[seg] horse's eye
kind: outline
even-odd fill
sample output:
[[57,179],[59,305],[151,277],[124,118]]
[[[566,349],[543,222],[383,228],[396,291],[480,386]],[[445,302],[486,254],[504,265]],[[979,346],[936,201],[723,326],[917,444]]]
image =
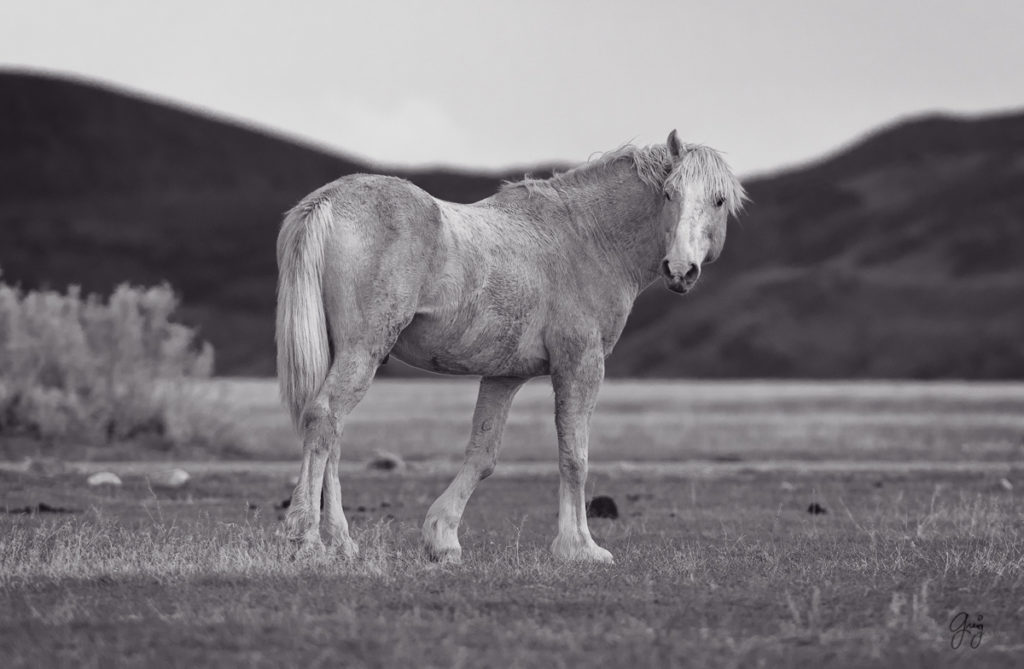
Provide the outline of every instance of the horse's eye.
[[720,197],[716,200],[715,204],[716,208],[721,208],[725,201],[723,200],[725,199]]

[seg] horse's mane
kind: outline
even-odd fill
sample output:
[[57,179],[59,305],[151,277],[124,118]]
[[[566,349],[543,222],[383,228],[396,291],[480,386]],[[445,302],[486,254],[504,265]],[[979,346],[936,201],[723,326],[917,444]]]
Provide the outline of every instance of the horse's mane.
[[725,199],[730,213],[734,215],[740,212],[747,197],[742,186],[723,157],[715,149],[699,144],[683,144],[683,158],[674,165],[667,146],[659,144],[642,147],[628,144],[580,165],[545,179],[527,177],[519,181],[508,181],[501,186],[502,191],[523,187],[532,194],[554,196],[560,188],[590,184],[607,168],[621,161],[630,160],[640,180],[656,191],[681,190],[685,183],[696,182],[702,186],[705,197],[712,199],[719,197]]

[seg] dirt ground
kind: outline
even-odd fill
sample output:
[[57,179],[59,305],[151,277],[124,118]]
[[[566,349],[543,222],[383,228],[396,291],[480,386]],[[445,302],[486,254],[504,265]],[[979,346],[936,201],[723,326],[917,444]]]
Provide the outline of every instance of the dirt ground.
[[[104,445],[0,442],[0,571],[0,666],[312,666],[802,666],[1019,666],[1024,640],[1024,384],[893,383],[613,382],[605,385],[593,424],[588,496],[611,496],[619,518],[591,520],[594,537],[617,558],[613,566],[557,564],[547,551],[556,529],[557,470],[550,387],[542,381],[528,383],[514,403],[499,468],[470,501],[462,529],[464,564],[439,567],[422,556],[418,531],[429,503],[443,490],[460,461],[475,397],[475,383],[463,381],[377,382],[349,420],[342,449],[344,504],[362,551],[359,558],[293,563],[279,529],[300,449],[271,381],[220,379],[198,390],[230,412],[248,436],[248,452],[146,450],[137,444]],[[378,448],[400,454],[408,465],[399,472],[367,471],[365,463]],[[125,482],[120,488],[91,488],[84,482],[89,471],[116,470]],[[158,473],[179,465],[193,475],[182,488],[160,487]]]
[[[0,650],[5,666],[580,666],[788,666],[813,662],[836,666],[1016,666],[1024,646],[1024,466],[999,464],[978,470],[864,464],[856,470],[821,462],[815,469],[760,468],[725,462],[698,468],[596,467],[588,493],[613,497],[620,517],[592,520],[593,534],[617,556],[612,567],[557,564],[546,550],[555,532],[557,479],[551,469],[512,467],[483,483],[468,507],[462,531],[465,564],[440,567],[422,558],[417,533],[427,506],[447,483],[449,472],[415,467],[403,473],[368,472],[350,464],[343,473],[344,503],[363,554],[355,561],[290,562],[278,531],[292,475],[287,465],[198,471],[183,489],[160,488],[145,476],[157,466],[127,468],[121,489],[90,489],[81,473],[0,472],[0,578]],[[984,625],[957,635],[956,615]],[[68,511],[39,513],[38,504]]]

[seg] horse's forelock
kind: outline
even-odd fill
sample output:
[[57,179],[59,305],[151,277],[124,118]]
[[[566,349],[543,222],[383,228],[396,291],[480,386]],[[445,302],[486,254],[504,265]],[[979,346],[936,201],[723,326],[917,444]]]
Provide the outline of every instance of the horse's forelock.
[[700,183],[704,197],[709,200],[720,197],[724,198],[730,214],[735,215],[742,211],[745,202],[748,198],[742,185],[720,153],[709,147],[697,144],[685,144],[683,155],[666,179],[665,187],[681,191],[686,183]]

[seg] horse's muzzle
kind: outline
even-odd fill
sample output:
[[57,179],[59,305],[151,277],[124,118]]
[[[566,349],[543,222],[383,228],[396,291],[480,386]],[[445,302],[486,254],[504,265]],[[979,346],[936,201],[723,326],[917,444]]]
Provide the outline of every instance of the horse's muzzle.
[[691,290],[699,278],[701,271],[700,267],[692,262],[683,273],[673,271],[670,267],[667,259],[663,261],[661,268],[668,289],[680,294],[685,294]]

